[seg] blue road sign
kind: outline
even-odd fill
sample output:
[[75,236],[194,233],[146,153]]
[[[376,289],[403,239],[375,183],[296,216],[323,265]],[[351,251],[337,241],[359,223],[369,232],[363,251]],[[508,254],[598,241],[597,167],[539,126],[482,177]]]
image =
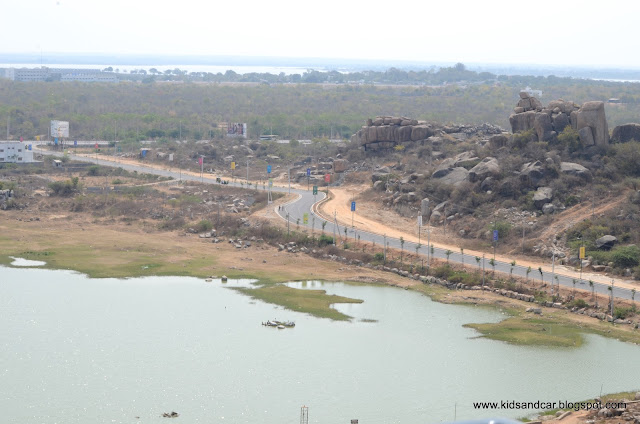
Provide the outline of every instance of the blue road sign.
[[54,144],[57,145],[58,145],[58,138],[56,138],[58,137],[54,138]]
[[267,165],[267,173],[271,173],[272,168],[271,165]]
[[498,241],[498,230],[493,230],[493,241],[496,242]]
[[74,146],[77,146],[78,144],[77,140],[74,140]]
[[310,172],[311,172],[310,168],[307,168],[306,173],[308,178],[310,176]]
[[353,201],[351,203],[351,211],[355,211],[356,209],[356,203],[357,202]]
[[28,146],[28,150],[31,151],[32,150],[32,146],[30,143]]

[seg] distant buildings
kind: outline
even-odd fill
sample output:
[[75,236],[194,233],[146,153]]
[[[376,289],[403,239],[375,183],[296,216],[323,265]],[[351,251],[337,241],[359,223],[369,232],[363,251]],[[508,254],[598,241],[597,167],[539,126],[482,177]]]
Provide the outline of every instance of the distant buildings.
[[4,75],[5,77],[14,81],[28,82],[29,81],[38,81],[42,82],[49,81],[70,81],[93,82],[119,82],[116,74],[112,72],[103,72],[98,69],[87,69],[55,68],[41,67],[39,68],[4,68]]
[[543,94],[541,90],[532,89],[531,87],[527,86],[526,88],[521,91],[527,92],[530,96],[538,98],[542,97],[542,93]]
[[0,141],[0,163],[27,163],[34,162],[33,156],[32,145],[21,142],[13,141]]

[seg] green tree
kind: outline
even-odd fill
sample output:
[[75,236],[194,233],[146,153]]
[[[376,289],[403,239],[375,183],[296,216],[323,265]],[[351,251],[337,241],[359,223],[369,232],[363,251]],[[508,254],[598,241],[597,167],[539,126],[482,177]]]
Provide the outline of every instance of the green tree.
[[510,264],[510,279],[513,280],[512,273],[513,275],[513,270],[516,265],[516,261],[514,259]]
[[450,256],[453,252],[451,250],[447,249],[445,252],[445,254],[447,258],[447,263],[449,263],[449,258]]
[[530,265],[526,270],[526,278],[528,283],[529,275],[532,271],[532,269]]
[[478,268],[478,272],[480,272],[480,264],[481,258],[479,256],[475,256],[475,258]]
[[495,270],[496,262],[492,257],[489,261],[489,263],[492,267],[493,271],[492,275],[495,276]]

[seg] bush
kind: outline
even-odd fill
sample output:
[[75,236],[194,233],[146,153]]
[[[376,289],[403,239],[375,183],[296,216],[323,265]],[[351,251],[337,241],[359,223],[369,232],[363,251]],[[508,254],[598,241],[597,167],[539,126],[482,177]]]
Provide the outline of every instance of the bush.
[[574,299],[573,301],[569,303],[569,306],[572,307],[576,307],[581,309],[589,306],[586,301],[585,301],[582,299]]
[[377,262],[383,262],[384,260],[384,254],[380,252],[378,252],[374,254],[374,260]]
[[634,315],[634,311],[632,307],[624,308],[626,307],[614,307],[614,318],[617,319],[625,319],[630,316]]
[[78,190],[78,181],[79,181],[78,177],[73,177],[72,179],[65,181],[59,181],[51,183],[47,186],[51,189],[53,193],[51,194],[58,196],[68,196],[74,193]]
[[630,246],[619,247],[612,250],[611,256],[615,266],[622,268],[629,268],[634,267],[640,264],[640,249],[636,245]]
[[333,237],[323,234],[319,237],[318,242],[319,247],[320,246],[331,245],[335,242],[334,241]]
[[94,166],[90,166],[87,170],[87,175],[90,176],[99,176],[100,174],[100,167],[96,165],[92,165]]
[[202,220],[198,222],[198,224],[193,228],[198,232],[205,232],[209,231],[213,228],[213,224],[208,220]]

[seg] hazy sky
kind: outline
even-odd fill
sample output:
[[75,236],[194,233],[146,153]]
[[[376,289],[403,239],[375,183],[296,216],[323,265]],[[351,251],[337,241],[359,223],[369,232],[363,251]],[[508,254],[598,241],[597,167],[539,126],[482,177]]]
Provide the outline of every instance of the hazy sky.
[[3,6],[3,36],[0,45],[0,53],[76,52],[211,55],[310,57],[403,60],[435,62],[557,64],[562,65],[596,65],[606,67],[640,67],[640,38],[637,34],[640,1],[634,0],[547,0],[525,1],[509,0],[369,1],[335,0],[314,1],[302,0],[177,0],[6,0]]

